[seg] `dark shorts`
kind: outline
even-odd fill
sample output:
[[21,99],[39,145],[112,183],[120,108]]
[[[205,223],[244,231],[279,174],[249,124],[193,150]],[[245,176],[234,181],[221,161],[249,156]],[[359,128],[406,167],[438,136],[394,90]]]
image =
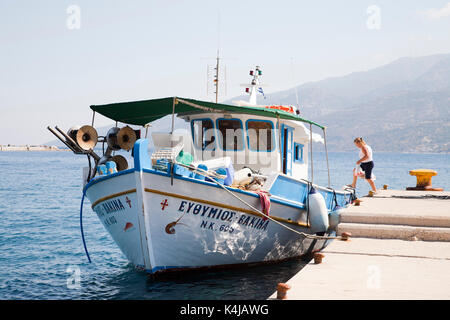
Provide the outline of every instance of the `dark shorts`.
[[361,169],[365,172],[365,178],[367,179],[371,179],[372,171],[374,166],[374,162],[372,161],[364,163],[362,163],[360,165]]

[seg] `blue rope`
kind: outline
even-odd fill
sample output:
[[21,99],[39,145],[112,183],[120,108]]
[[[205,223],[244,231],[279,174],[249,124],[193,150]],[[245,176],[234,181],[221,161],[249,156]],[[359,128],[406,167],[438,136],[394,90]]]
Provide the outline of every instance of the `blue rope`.
[[84,190],[83,192],[80,209],[80,229],[83,243],[86,255],[88,259],[89,263],[91,263],[91,261],[87,248],[84,235],[82,220],[82,215],[84,199],[85,195]]

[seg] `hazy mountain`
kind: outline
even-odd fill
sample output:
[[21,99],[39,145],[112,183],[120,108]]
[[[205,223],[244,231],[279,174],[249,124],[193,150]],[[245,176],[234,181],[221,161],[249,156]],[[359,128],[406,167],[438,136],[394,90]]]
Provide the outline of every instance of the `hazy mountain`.
[[[437,152],[450,153],[450,53],[430,56],[398,59],[386,65],[366,71],[354,72],[345,76],[328,78],[320,81],[309,82],[287,90],[268,94],[264,100],[259,96],[259,104],[296,104],[296,89],[299,97],[301,116],[327,126],[328,147],[332,151],[354,151],[353,138],[361,136],[377,151],[394,152]],[[171,116],[154,121],[149,131],[170,132]],[[177,118],[174,126],[187,128],[187,123]],[[241,96],[229,100],[224,103],[231,103],[236,100],[247,100],[249,96]],[[109,127],[99,128],[99,135],[105,135]],[[53,140],[46,145],[63,145]]]
[[[414,152],[450,152],[450,54],[439,54],[439,55],[411,58],[401,58],[389,64],[367,71],[355,72],[345,76],[329,78],[319,81],[306,83],[291,89],[266,95],[266,99],[259,98],[259,104],[296,104],[295,89],[298,93],[301,115],[306,118],[327,126],[328,145],[332,151],[343,151],[354,150],[353,141],[354,137],[363,136],[377,151]],[[230,101],[247,98],[242,96],[228,100]]]

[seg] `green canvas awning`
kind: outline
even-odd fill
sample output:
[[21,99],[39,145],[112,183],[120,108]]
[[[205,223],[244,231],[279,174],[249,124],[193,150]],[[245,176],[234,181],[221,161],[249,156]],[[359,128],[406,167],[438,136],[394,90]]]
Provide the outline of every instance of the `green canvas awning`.
[[95,105],[89,106],[92,110],[116,121],[128,124],[140,125],[144,126],[146,124],[173,113],[178,114],[198,113],[202,111],[209,112],[224,112],[248,114],[282,119],[300,121],[314,125],[323,129],[324,127],[318,124],[287,112],[280,110],[264,108],[265,107],[238,106],[209,102],[191,99],[175,97],[129,102],[116,103],[101,105]]

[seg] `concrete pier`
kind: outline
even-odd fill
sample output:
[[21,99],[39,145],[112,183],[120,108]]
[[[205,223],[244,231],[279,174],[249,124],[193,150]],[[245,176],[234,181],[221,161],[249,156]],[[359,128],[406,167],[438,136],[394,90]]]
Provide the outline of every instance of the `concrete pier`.
[[[287,299],[295,300],[314,299],[450,299],[450,192],[384,190],[372,197],[363,197],[360,206],[351,206],[342,216],[337,233],[352,232],[351,241],[334,241],[322,252],[325,256],[321,264],[316,264],[312,261],[286,283],[292,287],[287,293]],[[275,293],[268,299],[276,299]]]
[[418,191],[382,190],[372,197],[363,197],[360,206],[350,206],[341,217],[338,229],[338,234],[345,232],[351,232],[353,237],[359,237],[393,239],[437,241],[450,241],[450,192]]
[[56,146],[52,146],[38,145],[40,146],[32,145],[23,145],[19,146],[11,145],[0,145],[0,151],[66,151],[70,149],[61,149]]

